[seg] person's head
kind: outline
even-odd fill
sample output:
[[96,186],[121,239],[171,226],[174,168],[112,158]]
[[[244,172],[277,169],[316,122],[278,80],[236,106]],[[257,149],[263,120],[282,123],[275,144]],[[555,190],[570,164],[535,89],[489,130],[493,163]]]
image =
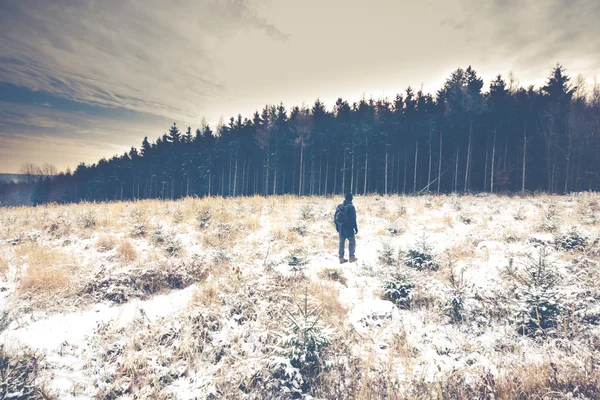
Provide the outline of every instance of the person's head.
[[349,202],[351,202],[353,200],[353,196],[352,193],[347,193],[345,196],[345,200]]

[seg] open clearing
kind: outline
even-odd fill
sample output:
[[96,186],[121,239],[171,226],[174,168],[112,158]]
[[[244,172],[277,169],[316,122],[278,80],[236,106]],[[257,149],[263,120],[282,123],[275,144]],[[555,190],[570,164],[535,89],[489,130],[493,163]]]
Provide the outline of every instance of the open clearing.
[[563,196],[357,196],[354,200],[358,216],[357,263],[339,265],[333,214],[341,198],[296,197],[188,198],[177,201],[149,201],[0,208],[0,293],[1,373],[6,376],[0,397],[43,398],[242,398],[350,398],[429,399],[600,398],[600,319],[600,196],[592,192]]

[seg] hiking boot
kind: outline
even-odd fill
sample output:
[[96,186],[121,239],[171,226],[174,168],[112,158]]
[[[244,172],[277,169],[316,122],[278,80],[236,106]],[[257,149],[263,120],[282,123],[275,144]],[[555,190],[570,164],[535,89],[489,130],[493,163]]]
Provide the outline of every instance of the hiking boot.
[[352,263],[357,261],[357,258],[355,257],[350,257],[349,262]]
[[348,262],[348,260],[342,257],[339,258],[340,264],[342,264]]

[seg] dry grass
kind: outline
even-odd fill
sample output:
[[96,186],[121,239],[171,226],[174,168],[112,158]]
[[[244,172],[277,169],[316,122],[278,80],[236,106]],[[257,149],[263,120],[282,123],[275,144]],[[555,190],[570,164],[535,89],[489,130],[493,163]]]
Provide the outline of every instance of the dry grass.
[[124,261],[131,262],[137,259],[138,255],[135,249],[129,240],[123,239],[119,244],[116,249],[116,254],[118,258]]
[[459,261],[475,257],[475,251],[476,249],[472,241],[466,240],[461,243],[451,247],[447,250],[447,254],[448,258],[454,261]]
[[0,254],[0,277],[6,277],[7,273],[8,273],[9,265],[8,261],[4,256]]
[[560,360],[546,361],[538,364],[516,365],[496,380],[495,391],[497,399],[530,399],[571,398],[568,394],[578,394],[581,398],[596,399],[600,398],[600,372],[593,366],[594,360],[589,358],[584,366],[558,362]]
[[199,305],[208,309],[214,309],[218,307],[222,304],[221,295],[223,291],[222,285],[219,279],[211,279],[206,281],[199,287],[195,290],[191,299],[190,302],[191,305]]
[[[54,292],[68,288],[73,264],[69,256],[56,249],[29,244],[19,246],[15,249],[15,253],[17,260],[17,269],[18,273],[22,274],[19,287],[19,291],[23,293]],[[26,266],[24,273],[22,271],[25,264]]]
[[330,323],[335,326],[342,324],[348,311],[346,307],[341,302],[338,295],[338,290],[333,282],[321,281],[323,282],[312,282],[308,291],[313,295],[324,311],[324,315],[325,321]]
[[97,238],[96,243],[96,249],[101,252],[104,252],[112,250],[117,245],[117,241],[115,237],[111,235],[102,235]]

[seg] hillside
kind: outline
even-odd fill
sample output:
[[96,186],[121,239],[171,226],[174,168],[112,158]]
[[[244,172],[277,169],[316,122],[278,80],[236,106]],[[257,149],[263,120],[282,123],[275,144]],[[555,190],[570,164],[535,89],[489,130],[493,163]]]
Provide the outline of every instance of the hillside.
[[0,330],[2,337],[0,372],[6,377],[2,393],[23,398],[59,397],[66,399],[109,398],[299,398],[432,399],[599,398],[600,320],[599,254],[600,196],[592,192],[563,196],[434,196],[406,197],[356,196],[354,202],[358,212],[357,263],[340,265],[337,256],[337,235],[331,221],[340,198],[278,196],[270,197],[215,198],[60,205],[0,209]]

